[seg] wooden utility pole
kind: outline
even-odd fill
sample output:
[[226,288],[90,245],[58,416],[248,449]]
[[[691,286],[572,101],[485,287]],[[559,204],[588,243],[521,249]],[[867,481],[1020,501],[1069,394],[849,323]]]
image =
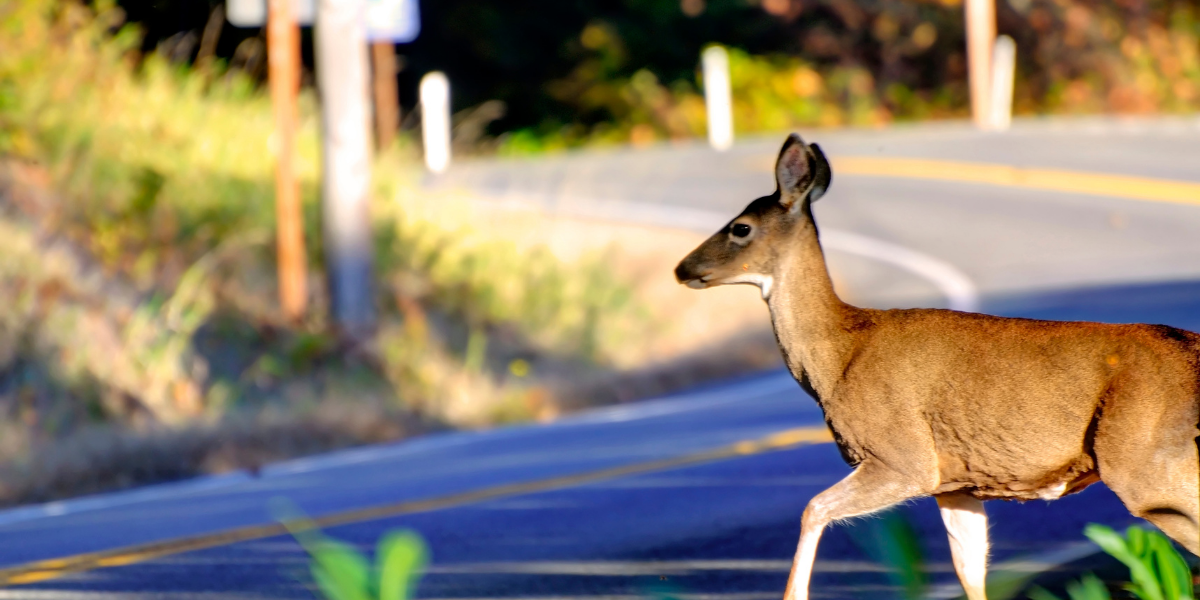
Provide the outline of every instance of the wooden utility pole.
[[298,97],[300,81],[300,49],[299,28],[291,0],[269,0],[267,30],[269,66],[269,83],[275,119],[275,132],[272,146],[276,156],[276,194],[278,271],[280,299],[284,315],[289,321],[297,321],[305,315],[307,298],[304,232],[298,181],[295,172],[295,145],[298,116]]
[[964,4],[966,27],[969,88],[972,117],[976,125],[983,129],[991,129],[991,86],[993,78],[992,69],[992,54],[996,36],[996,17],[994,0],[966,0]]
[[395,44],[391,41],[371,41],[373,72],[374,108],[377,149],[383,150],[389,147],[399,126],[400,115],[396,76]]

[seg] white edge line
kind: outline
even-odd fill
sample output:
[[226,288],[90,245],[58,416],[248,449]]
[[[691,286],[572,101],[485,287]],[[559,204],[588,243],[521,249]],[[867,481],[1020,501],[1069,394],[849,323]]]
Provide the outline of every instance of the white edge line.
[[736,386],[736,394],[726,389],[703,391],[683,397],[669,397],[659,400],[642,401],[634,405],[615,406],[591,410],[576,416],[569,416],[550,425],[552,426],[568,426],[585,424],[629,421],[695,410],[733,402],[743,402],[750,398],[755,398],[772,394],[793,391],[798,395],[802,393],[789,374],[779,371],[756,381],[745,381]]
[[891,264],[917,275],[935,285],[946,298],[950,309],[967,312],[978,312],[980,307],[979,293],[972,281],[951,263],[897,244],[838,229],[824,229],[820,234],[825,247]]
[[154,484],[137,489],[111,492],[76,498],[17,507],[0,511],[0,527],[27,521],[96,510],[154,500],[165,497],[177,497],[222,488],[253,479],[248,471],[240,470],[221,474],[204,476],[173,482]]
[[639,402],[635,405],[598,408],[565,417],[551,423],[510,426],[481,432],[466,431],[408,441],[401,440],[390,444],[383,444],[282,461],[264,468],[261,472],[263,477],[304,473],[348,465],[390,459],[430,449],[471,443],[479,433],[485,433],[492,439],[518,436],[531,429],[566,428],[600,423],[629,421],[706,408],[717,405],[792,390],[799,391],[791,377],[782,371],[744,382],[735,396],[724,389],[717,389],[685,394],[672,394]]
[[[1100,552],[1100,548],[1089,541],[1073,541],[1051,549],[1027,555],[1015,557],[989,567],[989,575],[1003,574],[1008,575],[1024,574],[1031,579],[1037,575],[1060,567],[1075,561]],[[960,583],[955,582],[932,586],[923,597],[927,600],[947,600],[966,597]]]
[[[969,277],[949,262],[904,246],[845,230],[822,228],[820,235],[825,248],[886,263],[907,271],[933,284],[947,300],[950,309],[968,312],[978,312],[981,304],[978,289]],[[525,200],[508,200],[504,204],[527,207],[542,206],[554,206],[548,211],[562,215],[658,226],[709,233],[721,228],[734,216],[711,210],[690,207],[639,203],[608,199],[598,200],[573,197],[569,204],[547,202],[529,202],[529,196],[524,196]]]

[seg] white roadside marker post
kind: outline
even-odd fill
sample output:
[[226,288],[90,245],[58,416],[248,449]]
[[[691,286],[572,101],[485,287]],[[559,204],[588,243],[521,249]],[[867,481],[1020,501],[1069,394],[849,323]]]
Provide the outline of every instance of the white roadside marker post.
[[1001,35],[995,41],[993,53],[990,110],[991,108],[990,129],[997,131],[1005,131],[1011,127],[1015,74],[1016,50],[1015,41],[1007,35]]
[[719,151],[725,151],[732,146],[734,133],[733,128],[731,87],[728,54],[723,47],[714,45],[705,49],[702,54],[702,67],[707,120],[708,136],[711,147]]
[[451,156],[450,94],[448,80],[443,73],[434,71],[424,76],[420,83],[419,90],[422,118],[422,134],[426,166],[432,173],[439,174],[445,172],[449,165]]

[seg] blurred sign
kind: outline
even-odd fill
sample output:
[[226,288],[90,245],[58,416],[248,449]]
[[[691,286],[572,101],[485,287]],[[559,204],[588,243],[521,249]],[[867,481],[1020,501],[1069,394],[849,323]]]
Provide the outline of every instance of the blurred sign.
[[417,38],[420,28],[418,0],[367,0],[367,38],[371,41],[390,41],[396,43],[405,43],[410,42]]
[[[226,13],[228,21],[233,25],[239,27],[260,27],[266,25],[267,9],[267,0],[228,0],[226,6]],[[298,22],[302,25],[310,25],[314,22],[315,10],[315,0],[293,0],[293,12],[297,17]]]
[[[418,0],[366,0],[367,40],[372,41],[391,41],[397,43],[411,42],[418,36],[420,29]],[[267,10],[267,0],[227,0],[227,20],[236,27],[260,27],[266,24]],[[293,9],[301,25],[313,25],[316,0],[293,0]]]

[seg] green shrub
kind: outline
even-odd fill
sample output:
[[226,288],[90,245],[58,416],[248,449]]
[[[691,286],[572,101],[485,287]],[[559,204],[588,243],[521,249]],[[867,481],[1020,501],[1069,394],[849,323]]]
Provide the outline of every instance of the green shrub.
[[[664,85],[652,71],[643,68],[627,78],[605,79],[604,71],[585,61],[567,80],[551,83],[547,89],[560,100],[576,104],[582,113],[603,112],[611,118],[590,129],[575,125],[518,130],[500,137],[499,152],[508,156],[556,150],[585,144],[650,143],[656,140],[698,138],[706,135],[705,106],[702,91],[702,79],[697,71],[695,81],[679,80]],[[880,125],[893,119],[880,100],[872,74],[860,66],[821,68],[807,60],[786,56],[756,56],[735,48],[729,49],[734,122],[738,134],[752,134],[815,126]],[[913,105],[919,105],[926,115],[955,114],[949,100],[926,99],[897,84],[893,92]]]
[[902,597],[908,600],[919,600],[924,597],[928,586],[928,576],[926,558],[923,551],[919,534],[909,519],[905,517],[902,509],[891,509],[866,521],[862,530],[857,528],[851,531],[856,541],[872,559],[887,567],[889,580],[902,590]]
[[374,564],[365,555],[346,543],[324,535],[311,520],[297,513],[296,509],[288,507],[284,510],[291,515],[281,521],[310,557],[309,571],[318,589],[327,600],[407,600],[412,597],[429,561],[428,547],[419,534],[410,530],[391,531],[382,536],[377,545]]
[[[1086,536],[1129,568],[1132,581],[1122,587],[1141,600],[1195,600],[1195,594],[1192,577],[1187,564],[1168,538],[1159,532],[1147,530],[1134,526],[1127,529],[1124,538],[1109,527],[1091,523],[1084,530]],[[1110,600],[1109,590],[1093,574],[1087,574],[1081,581],[1068,583],[1067,590],[1071,600]],[[1044,588],[1034,587],[1028,595],[1033,600],[1059,600]]]

